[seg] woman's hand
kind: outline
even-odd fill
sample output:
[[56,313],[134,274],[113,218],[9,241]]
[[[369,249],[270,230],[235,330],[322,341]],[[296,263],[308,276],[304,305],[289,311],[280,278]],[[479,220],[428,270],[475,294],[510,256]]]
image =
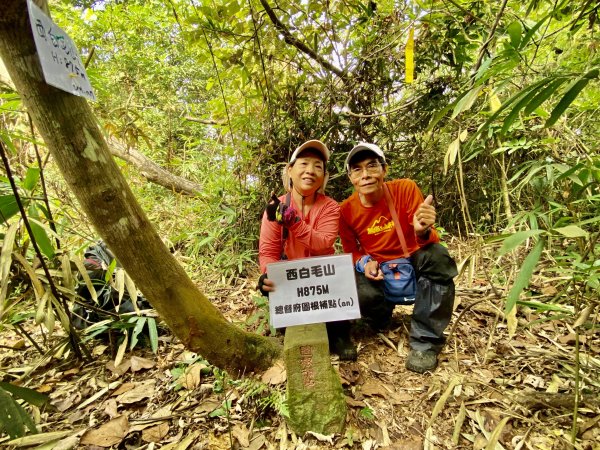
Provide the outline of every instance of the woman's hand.
[[275,285],[273,281],[267,278],[267,274],[265,273],[260,276],[260,277],[258,281],[257,288],[263,295],[268,297],[269,293],[270,292],[274,292],[275,290]]

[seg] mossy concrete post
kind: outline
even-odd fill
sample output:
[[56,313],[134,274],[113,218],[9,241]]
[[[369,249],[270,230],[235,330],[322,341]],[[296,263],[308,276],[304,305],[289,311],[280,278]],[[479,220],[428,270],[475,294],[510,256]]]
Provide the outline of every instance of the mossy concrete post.
[[307,430],[324,434],[339,433],[343,432],[347,409],[345,398],[338,374],[331,365],[326,327],[324,323],[287,327],[284,342],[284,357],[287,373],[287,392],[289,415],[288,423],[294,432],[302,436]]

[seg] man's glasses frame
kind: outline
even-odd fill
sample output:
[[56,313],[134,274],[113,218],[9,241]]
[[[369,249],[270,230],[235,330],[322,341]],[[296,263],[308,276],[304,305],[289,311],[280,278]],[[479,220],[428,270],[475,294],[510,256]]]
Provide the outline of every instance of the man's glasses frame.
[[368,175],[376,175],[380,173],[382,166],[379,162],[373,161],[364,166],[365,167],[354,166],[350,168],[350,177],[355,178],[361,177],[365,169]]

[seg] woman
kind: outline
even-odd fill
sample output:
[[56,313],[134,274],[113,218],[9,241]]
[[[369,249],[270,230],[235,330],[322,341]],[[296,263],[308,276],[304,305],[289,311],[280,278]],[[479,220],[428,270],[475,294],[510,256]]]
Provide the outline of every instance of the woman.
[[[339,219],[339,204],[323,194],[328,177],[326,166],[330,154],[326,145],[318,140],[311,140],[304,143],[295,150],[283,172],[283,182],[287,193],[278,198],[274,196],[263,216],[261,225],[259,249],[259,261],[262,274],[258,286],[264,296],[276,289],[273,282],[266,277],[266,264],[286,259],[293,259],[334,254],[334,243],[338,235]],[[327,324],[331,350],[339,354],[341,359],[356,359],[356,351],[349,339],[349,324],[345,322],[331,322]]]

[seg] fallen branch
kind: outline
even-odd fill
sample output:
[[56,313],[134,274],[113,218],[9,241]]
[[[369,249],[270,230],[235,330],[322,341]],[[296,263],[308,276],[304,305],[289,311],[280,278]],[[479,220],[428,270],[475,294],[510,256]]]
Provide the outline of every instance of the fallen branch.
[[110,137],[107,141],[112,155],[124,160],[136,167],[145,178],[152,182],[178,193],[193,196],[199,195],[203,188],[198,184],[173,174],[164,169],[140,152],[118,140]]

